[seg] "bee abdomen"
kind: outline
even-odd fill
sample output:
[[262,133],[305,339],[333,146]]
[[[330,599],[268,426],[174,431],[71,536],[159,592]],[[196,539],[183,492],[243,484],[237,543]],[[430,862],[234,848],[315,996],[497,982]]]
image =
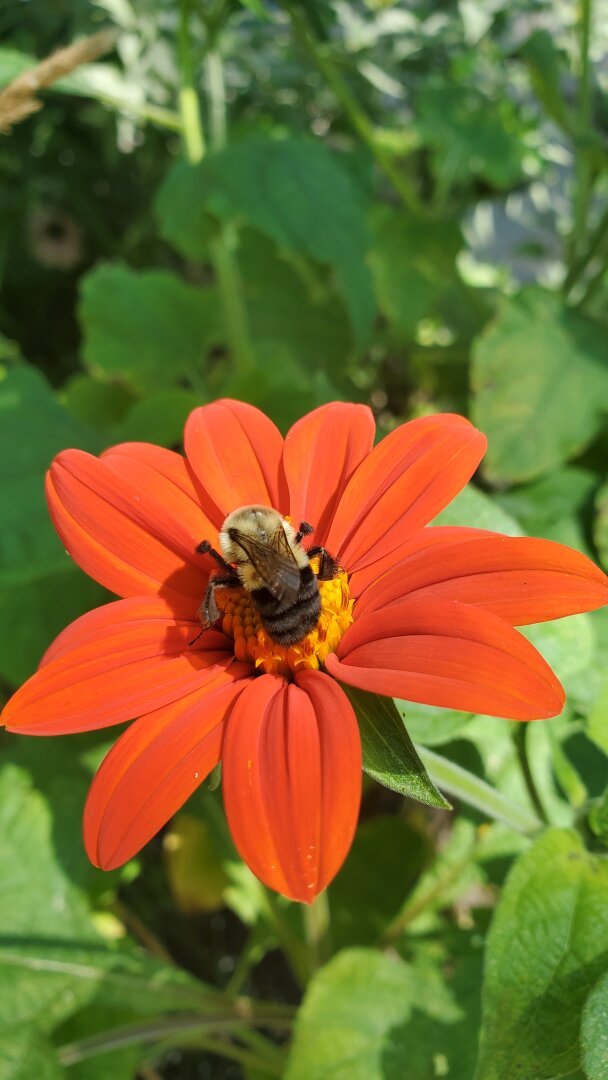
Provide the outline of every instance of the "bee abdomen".
[[317,579],[308,567],[301,572],[300,586],[296,600],[281,606],[266,588],[252,591],[253,598],[265,629],[277,643],[286,646],[298,643],[316,626],[321,610],[321,601]]

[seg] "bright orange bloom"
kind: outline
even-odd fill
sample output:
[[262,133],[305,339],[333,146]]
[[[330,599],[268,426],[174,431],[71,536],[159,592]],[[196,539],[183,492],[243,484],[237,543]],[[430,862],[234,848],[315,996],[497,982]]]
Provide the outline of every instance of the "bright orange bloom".
[[[550,541],[428,525],[469,480],[484,454],[486,438],[459,415],[430,416],[404,424],[373,448],[374,422],[367,407],[334,403],[309,413],[283,438],[269,419],[250,405],[228,400],[194,410],[185,426],[185,457],[153,445],[133,443],[114,447],[98,458],[76,450],[60,452],[48,474],[47,496],[53,521],[69,553],[88,574],[123,598],[82,616],[55,639],[36,673],[7,704],[2,721],[10,731],[46,735],[90,730],[135,719],[106,757],[92,785],[84,814],[84,841],[92,862],[109,870],[130,858],[166,823],[221,759],[226,813],[237,848],[256,875],[275,890],[308,902],[332,880],[348,852],[357,822],[361,783],[361,750],[356,716],[338,680],[369,691],[438,706],[526,720],[558,715],[565,699],[561,685],[542,657],[513,627],[597,608],[608,602],[607,577],[582,554]],[[195,550],[203,538],[216,545],[220,526],[230,510],[256,502],[314,526],[313,545],[325,545],[344,571],[322,586],[322,613],[316,629],[299,646],[278,647],[263,630],[244,590],[224,590],[222,623],[198,637],[197,612],[215,563]]]

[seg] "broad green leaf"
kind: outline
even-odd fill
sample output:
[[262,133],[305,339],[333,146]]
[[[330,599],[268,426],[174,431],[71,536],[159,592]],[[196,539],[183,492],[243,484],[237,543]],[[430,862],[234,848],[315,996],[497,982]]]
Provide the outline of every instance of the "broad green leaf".
[[504,509],[515,517],[529,535],[543,537],[575,547],[587,554],[591,554],[581,518],[587,507],[597,486],[597,476],[590,471],[576,467],[566,467],[552,472],[529,484],[503,492],[497,492],[495,498]]
[[[87,611],[104,603],[112,597],[101,587],[76,568],[54,534],[49,537],[50,551],[59,546],[57,568],[43,568],[29,580],[3,586],[0,590],[0,674],[9,686],[17,686],[34,672],[44,652],[55,636],[71,622]],[[36,568],[33,563],[30,569],[33,573]]]
[[[318,373],[327,373],[338,387],[344,379],[344,371],[353,352],[352,337],[343,304],[330,289],[323,273],[317,278],[307,276],[307,264],[302,260],[285,260],[272,242],[251,230],[243,230],[237,255],[249,328],[258,362],[251,384],[258,380],[272,385],[282,380],[284,386],[293,379],[296,384],[292,392],[292,409],[299,403],[298,417],[321,401],[306,404],[314,397]],[[295,370],[283,372],[285,366]],[[347,386],[352,396],[352,383]]]
[[240,220],[267,235],[281,248],[297,256],[306,256],[332,267],[349,312],[356,340],[360,346],[367,343],[372,327],[374,304],[369,270],[365,264],[368,242],[365,220],[365,207],[350,174],[338,157],[318,141],[293,138],[278,140],[259,136],[249,138],[206,157],[199,166],[180,165],[173,168],[159,194],[157,208],[163,235],[189,258],[200,258],[207,255],[210,234],[208,214],[223,221]]
[[139,272],[118,264],[100,264],[83,278],[79,313],[84,335],[83,356],[92,373],[117,378],[136,391],[152,391],[188,380],[197,385],[203,380],[206,352],[222,339],[218,317],[218,302],[214,290],[185,284],[170,272],[152,270]]
[[0,983],[0,1030],[26,1023],[46,1032],[98,997],[105,1007],[118,1007],[140,1014],[189,1009],[214,1010],[214,993],[185,973],[156,960],[126,943],[109,945],[96,929],[85,894],[71,881],[69,856],[64,843],[55,844],[54,822],[50,807],[40,792],[34,790],[28,774],[20,767],[6,764],[0,771],[0,883]]
[[507,187],[521,180],[524,174],[522,166],[524,157],[532,151],[524,142],[525,128],[511,97],[506,94],[491,99],[473,85],[461,85],[452,77],[431,75],[423,80],[416,104],[416,127],[423,141],[432,148],[434,167],[440,186],[468,182],[475,176],[481,177],[497,188]]
[[330,887],[331,933],[333,943],[338,948],[348,945],[373,945],[396,915],[428,862],[430,855],[430,845],[424,834],[397,817],[376,817],[360,824],[346,862]]
[[579,1035],[582,1011],[590,985],[605,971],[608,948],[608,859],[586,853],[580,836],[573,831],[550,829],[520,859],[507,879],[489,934],[484,979],[481,1051],[475,1080],[504,1080],[504,1076],[529,1076],[539,1080],[553,1080],[577,1070],[580,1059]]
[[23,363],[7,369],[0,369],[0,512],[3,524],[0,540],[0,674],[9,685],[15,685],[31,674],[51,640],[67,623],[106,598],[106,592],[75,569],[51,523],[44,496],[44,475],[54,455],[61,449],[72,446],[90,450],[101,449],[99,437],[93,430],[78,422],[61,406],[43,377],[33,368]]
[[588,813],[588,822],[591,829],[594,834],[606,848],[608,845],[608,787],[603,794],[592,803]]
[[0,514],[2,521],[0,544],[0,584],[7,585],[31,582],[43,575],[63,569],[66,563],[65,552],[51,524],[44,497],[44,475],[54,455],[60,450],[69,446],[95,450],[100,448],[98,436],[91,430],[71,417],[58,402],[42,375],[29,365],[22,363],[8,369],[0,368]]
[[61,401],[72,417],[99,432],[105,432],[123,419],[134,402],[133,396],[124,385],[116,381],[103,381],[83,372],[78,372],[69,379],[62,388]]
[[521,535],[523,530],[511,515],[505,511],[495,499],[469,484],[456,497],[433,521],[433,525],[472,527],[503,533],[510,536]]
[[440,298],[456,274],[455,260],[462,243],[460,231],[453,222],[421,220],[405,212],[383,206],[377,210],[372,219],[372,249],[368,260],[371,268],[379,303],[384,313],[407,339],[413,338],[420,319],[436,314]]
[[65,1074],[58,1061],[55,1049],[47,1040],[39,1036],[26,1024],[4,1031],[0,1031],[0,1080],[62,1080]]
[[94,979],[74,977],[71,970],[83,968],[96,953],[105,953],[105,946],[92,924],[84,896],[71,882],[55,853],[52,840],[53,818],[43,797],[31,788],[31,781],[22,769],[7,764],[0,773],[0,882],[0,977],[2,988],[0,999],[0,1030],[26,1023],[41,1031],[49,1031],[61,1020],[88,1001],[94,991]]
[[590,993],[583,1010],[581,1034],[582,1060],[586,1077],[590,1080],[608,1080],[608,972],[598,982]]
[[[313,977],[298,1015],[293,1044],[286,1073],[286,1080],[325,1080],[329,1075],[335,1080],[394,1080],[403,1074],[406,1051],[403,1041],[403,1029],[419,993],[411,968],[395,957],[388,957],[370,950],[352,949],[341,952]],[[402,1072],[387,1068],[386,1052],[402,1053]]]
[[146,394],[141,400],[135,402],[120,422],[106,433],[109,440],[118,443],[125,441],[139,441],[150,442],[167,447],[181,446],[183,438],[183,428],[188,415],[195,408],[205,403],[203,398],[197,392],[176,387],[168,387],[162,390]]
[[465,727],[471,718],[471,714],[455,710],[443,709],[417,703],[395,700],[396,707],[414,742],[427,746],[436,746],[448,742]]
[[530,288],[504,301],[495,320],[477,341],[473,356],[472,380],[473,396],[472,419],[488,435],[489,445],[483,468],[488,479],[497,483],[526,481],[554,468],[582,451],[598,432],[605,414],[605,404],[608,394],[608,362],[605,356],[605,329],[585,316],[564,306],[557,295],[539,288]]
[[460,1078],[470,1077],[475,1057],[475,1033],[478,1006],[479,958],[446,959],[447,983],[438,967],[430,963],[406,964],[396,956],[363,949],[349,949],[342,951],[314,976],[309,985],[296,1021],[295,1036],[285,1076],[287,1080],[325,1080],[330,1076],[335,1080],[400,1080],[410,1076],[419,1080],[432,1080],[441,1073]]
[[450,805],[431,781],[410,739],[401,717],[392,699],[370,693],[342,684],[343,688],[355,710],[360,728],[364,770],[384,786],[425,804],[444,809],[450,809]]

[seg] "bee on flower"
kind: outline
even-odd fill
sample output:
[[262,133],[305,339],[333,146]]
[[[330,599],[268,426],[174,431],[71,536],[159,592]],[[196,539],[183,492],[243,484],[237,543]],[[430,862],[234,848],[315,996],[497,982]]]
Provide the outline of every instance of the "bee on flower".
[[128,861],[169,820],[221,759],[224,805],[235,844],[252,871],[270,887],[298,901],[311,902],[339,871],[354,836],[361,795],[361,745],[355,712],[341,684],[397,698],[525,721],[558,715],[564,704],[563,688],[547,663],[515,627],[598,608],[608,602],[608,578],[582,554],[551,541],[430,524],[471,478],[485,452],[486,438],[465,419],[448,413],[406,422],[374,447],[374,420],[367,407],[334,402],[309,413],[283,437],[264,413],[242,402],[223,400],[194,410],[185,426],[185,456],[143,442],[109,448],[100,458],[72,449],[57,455],[47,477],[47,499],[53,522],[69,553],[84,571],[121,598],[77,619],[51,644],[37,672],[8,702],[1,719],[9,731],[33,735],[69,734],[133,721],[106,756],[91,786],[84,813],[84,840],[91,862],[107,870]]

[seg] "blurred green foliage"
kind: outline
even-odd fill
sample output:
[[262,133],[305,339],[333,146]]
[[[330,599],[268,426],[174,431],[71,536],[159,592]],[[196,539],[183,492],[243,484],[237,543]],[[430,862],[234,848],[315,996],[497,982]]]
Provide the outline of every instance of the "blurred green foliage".
[[[0,137],[0,671],[6,695],[33,671],[50,641],[70,620],[109,597],[71,563],[48,520],[42,486],[50,458],[66,445],[97,452],[119,441],[143,440],[179,449],[184,418],[194,406],[222,395],[240,397],[266,409],[283,431],[309,408],[336,398],[371,403],[381,435],[412,416],[445,409],[467,413],[488,435],[489,451],[477,482],[441,515],[441,523],[544,536],[579,548],[608,567],[608,170],[607,25],[598,0],[101,0],[56,0],[43,4],[8,4],[0,12],[0,86],[74,38],[111,26],[118,32],[114,51],[41,92],[42,109]],[[566,685],[569,703],[562,717],[526,728],[516,745],[508,722],[397,702],[397,711],[368,718],[368,742],[376,731],[376,775],[398,793],[366,780],[360,829],[344,869],[329,889],[329,926],[318,926],[294,904],[269,896],[236,856],[212,785],[198,792],[171,828],[122,871],[104,875],[90,867],[80,846],[80,817],[88,781],[108,745],[104,734],[51,742],[0,737],[0,1080],[229,1078],[467,1080],[605,1080],[608,943],[605,788],[608,747],[608,619],[603,612],[528,631]],[[428,745],[453,771],[450,816],[420,762]],[[402,716],[407,726],[396,764],[382,755],[383,736]],[[402,797],[399,775],[405,767],[422,784],[428,809]],[[522,821],[537,822],[530,781],[553,828],[533,840]]]

